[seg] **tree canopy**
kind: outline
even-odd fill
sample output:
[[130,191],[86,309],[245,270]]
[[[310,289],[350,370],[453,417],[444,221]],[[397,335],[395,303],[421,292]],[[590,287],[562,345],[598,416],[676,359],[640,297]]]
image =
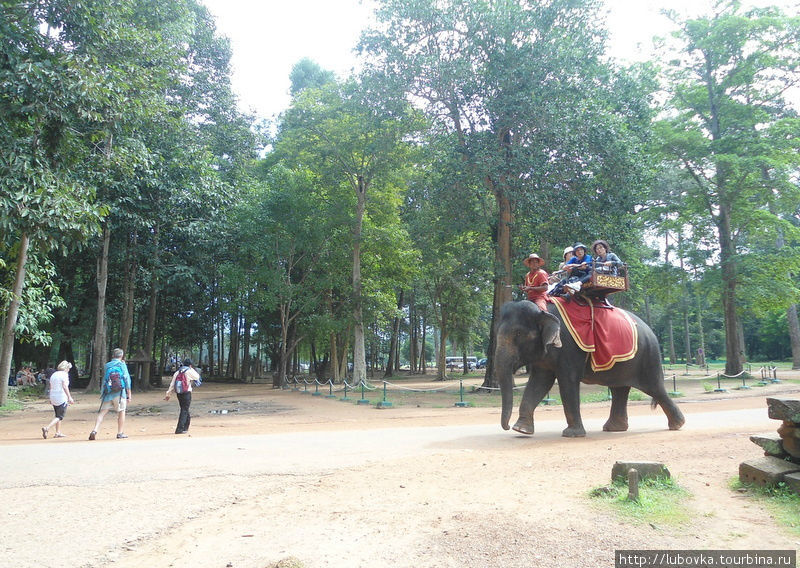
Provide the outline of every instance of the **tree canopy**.
[[[230,82],[230,42],[218,34],[212,17],[197,0],[122,0],[118,2],[4,1],[0,21],[0,251],[0,300],[3,304],[1,373],[24,361],[44,366],[66,357],[91,376],[91,390],[112,346],[149,358],[157,375],[183,354],[191,354],[210,374],[248,381],[271,373],[275,388],[309,364],[320,379],[367,381],[370,370],[425,372],[431,366],[446,380],[446,355],[488,356],[485,386],[492,386],[493,319],[523,279],[522,258],[537,251],[554,270],[565,245],[604,238],[630,266],[634,287],[618,301],[640,312],[660,337],[666,358],[693,363],[725,357],[727,374],[740,373],[746,356],[800,360],[800,332],[796,310],[800,213],[797,93],[800,21],[773,8],[743,10],[737,2],[722,2],[706,17],[687,19],[671,14],[676,29],[656,61],[626,66],[608,57],[601,1],[379,0],[375,24],[359,39],[360,71],[341,77],[303,58],[290,70],[291,101],[266,140],[261,119],[240,113]],[[149,388],[150,367],[135,387]],[[9,391],[2,380],[0,406]]]

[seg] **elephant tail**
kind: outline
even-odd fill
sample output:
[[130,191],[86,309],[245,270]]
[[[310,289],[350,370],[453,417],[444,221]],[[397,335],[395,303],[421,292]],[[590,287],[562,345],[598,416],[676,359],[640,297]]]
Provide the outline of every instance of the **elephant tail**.
[[651,404],[650,402],[651,410],[654,410],[658,405],[658,403],[655,398],[651,398]]

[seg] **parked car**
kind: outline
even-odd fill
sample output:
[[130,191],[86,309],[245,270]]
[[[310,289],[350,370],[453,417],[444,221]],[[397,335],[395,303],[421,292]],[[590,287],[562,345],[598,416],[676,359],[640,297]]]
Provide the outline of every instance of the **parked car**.
[[479,359],[476,365],[476,369],[482,369],[486,367],[487,362],[487,358],[483,358]]

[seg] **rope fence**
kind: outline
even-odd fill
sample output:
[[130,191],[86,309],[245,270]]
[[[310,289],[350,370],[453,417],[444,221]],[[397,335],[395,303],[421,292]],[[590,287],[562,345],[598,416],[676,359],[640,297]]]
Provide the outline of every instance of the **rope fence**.
[[[464,396],[466,392],[473,394],[480,392],[493,394],[499,392],[499,388],[480,385],[467,385],[469,391],[465,391],[464,379],[459,379],[458,389],[454,391],[452,384],[435,387],[425,388],[410,386],[386,380],[377,385],[364,381],[352,384],[345,379],[341,384],[335,384],[332,379],[322,382],[315,378],[309,380],[304,377],[291,376],[287,380],[290,390],[321,397],[326,390],[325,398],[338,399],[345,402],[354,401],[359,405],[373,405],[372,401],[367,396],[380,391],[382,399],[374,404],[378,408],[389,408],[394,405],[389,399],[389,392],[429,394],[453,394],[459,399],[454,402],[455,407],[463,407],[474,406],[471,402],[465,401]],[[737,386],[736,390],[744,390],[752,388],[746,382],[753,377],[748,364],[748,369],[735,375],[727,375],[722,372],[709,373],[706,365],[707,376],[691,377],[690,381],[716,381],[715,393],[729,392],[722,386],[722,379],[741,379],[741,385]],[[764,386],[781,382],[777,375],[777,366],[767,365],[759,368],[758,372],[762,378],[756,385]],[[669,375],[665,372],[665,381],[672,381],[672,391],[667,393],[673,397],[684,396],[677,388],[678,375],[674,372]],[[557,403],[557,399],[550,398],[550,391],[539,404],[546,405]],[[518,391],[527,387],[527,383],[515,385],[513,390]],[[712,390],[704,382],[703,386],[707,393]],[[610,388],[605,399],[611,400]],[[360,395],[359,399],[348,395]],[[683,377],[683,381],[689,380]]]

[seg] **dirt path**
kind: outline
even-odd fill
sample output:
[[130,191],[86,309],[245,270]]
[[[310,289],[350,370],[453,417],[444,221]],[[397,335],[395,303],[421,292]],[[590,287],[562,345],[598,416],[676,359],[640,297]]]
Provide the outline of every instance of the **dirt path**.
[[[609,405],[599,403],[583,406],[588,438],[569,440],[559,436],[565,424],[559,406],[537,409],[536,436],[524,437],[500,429],[498,408],[394,408],[381,410],[255,385],[234,388],[207,383],[194,394],[192,436],[173,435],[178,405],[161,401],[156,393],[135,395],[125,441],[113,440],[113,420],[107,419],[96,442],[86,441],[96,410],[94,399],[86,397],[68,410],[64,440],[42,440],[39,431],[53,412],[46,403],[32,404],[25,411],[0,418],[0,519],[0,557],[5,565],[19,567],[69,566],[263,568],[293,556],[306,567],[531,567],[612,566],[615,548],[712,548],[735,549],[800,548],[800,539],[777,527],[765,510],[727,488],[741,461],[761,455],[747,436],[777,428],[768,418],[763,393],[699,402],[681,401],[688,422],[681,432],[667,432],[665,416],[644,402],[630,404],[630,431],[623,433],[602,433]],[[619,459],[663,460],[682,486],[691,493],[692,522],[678,527],[630,524],[597,507],[585,496],[590,489],[608,483],[612,464]],[[800,391],[789,384],[770,388],[769,395]]]

